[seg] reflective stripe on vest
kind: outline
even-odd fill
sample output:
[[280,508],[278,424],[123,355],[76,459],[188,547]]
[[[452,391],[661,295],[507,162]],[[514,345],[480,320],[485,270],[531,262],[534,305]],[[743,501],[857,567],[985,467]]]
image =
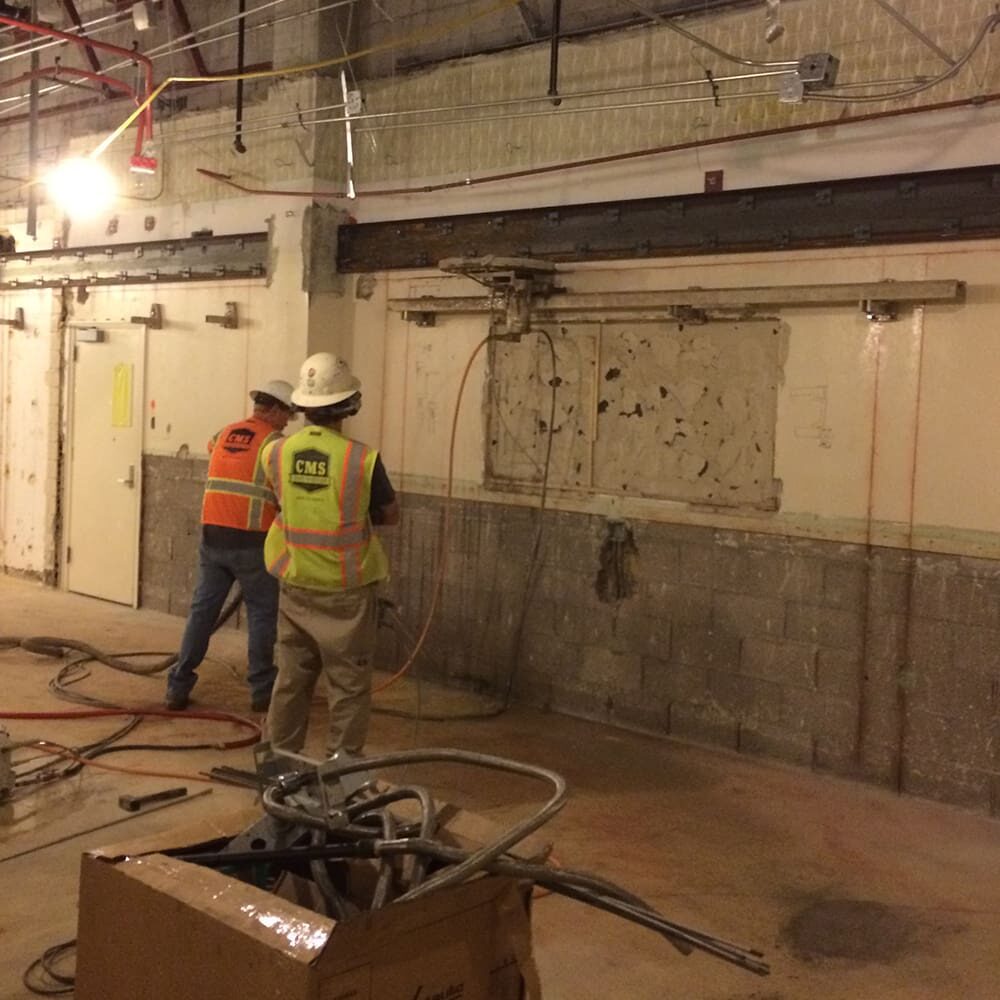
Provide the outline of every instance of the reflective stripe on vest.
[[[267,485],[267,478],[266,471],[260,459],[262,452],[258,452],[258,456],[254,469],[254,480],[253,487],[259,491],[250,501],[249,518],[250,523],[257,526],[252,530],[264,530],[269,527],[269,523],[264,525],[265,513],[268,509],[267,504],[271,506],[272,512],[269,520],[273,520],[273,512],[277,507],[277,499],[273,492]],[[261,450],[275,437],[271,436],[262,444]]]
[[267,450],[264,456],[264,460],[261,464],[266,471],[266,477],[276,497],[279,508],[281,504],[282,477],[281,472],[282,451],[287,439],[283,438]]
[[267,564],[267,569],[270,574],[279,578],[284,576],[291,558],[289,551],[285,550],[280,553],[278,557],[272,562]]
[[265,546],[265,559],[269,572],[299,586],[332,591],[360,587],[388,575],[388,564],[378,538],[371,531],[369,513],[371,478],[378,453],[329,429],[310,427],[272,446],[264,457],[270,483],[281,505],[281,513],[272,524]]
[[233,495],[246,496],[272,502],[276,499],[275,495],[268,487],[237,480],[218,478],[209,478],[206,483],[206,488],[215,492],[228,493]]

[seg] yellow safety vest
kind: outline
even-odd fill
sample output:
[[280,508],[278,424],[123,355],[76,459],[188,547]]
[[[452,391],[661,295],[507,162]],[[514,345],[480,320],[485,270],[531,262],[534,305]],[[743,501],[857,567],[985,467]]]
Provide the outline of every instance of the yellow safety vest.
[[369,514],[372,476],[378,452],[327,428],[309,425],[293,435],[268,445],[261,455],[268,479],[277,497],[280,511],[269,529],[265,542],[264,557],[269,573],[296,586],[325,591],[355,588],[388,577],[388,561],[378,537],[372,532]]

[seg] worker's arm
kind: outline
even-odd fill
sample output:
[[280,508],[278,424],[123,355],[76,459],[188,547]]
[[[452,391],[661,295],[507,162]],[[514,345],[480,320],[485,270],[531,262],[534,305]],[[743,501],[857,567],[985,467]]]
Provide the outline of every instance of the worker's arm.
[[376,508],[372,508],[371,513],[372,523],[379,526],[391,526],[399,523],[400,517],[400,508],[397,500],[393,499],[389,504]]
[[380,526],[389,526],[397,524],[400,519],[400,510],[397,498],[381,459],[377,455],[372,476],[370,506],[370,517],[373,524]]
[[257,459],[259,467],[263,474],[264,482],[273,495],[273,503],[280,511],[281,507],[277,499],[278,491],[278,485],[272,481],[270,456],[273,448],[277,446],[277,442],[282,438],[281,434],[267,439],[259,451]]

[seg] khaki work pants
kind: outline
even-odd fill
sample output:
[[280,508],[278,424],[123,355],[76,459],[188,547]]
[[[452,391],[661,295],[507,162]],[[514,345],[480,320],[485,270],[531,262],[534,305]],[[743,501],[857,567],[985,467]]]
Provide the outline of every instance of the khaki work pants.
[[368,726],[371,698],[371,663],[375,648],[377,627],[376,584],[342,591],[325,592],[281,584],[278,624],[278,674],[273,690],[268,719],[269,738],[275,748],[298,752],[304,746],[314,689],[321,675],[324,679],[329,712],[329,727],[326,750],[328,756],[342,748],[357,755],[363,751]]

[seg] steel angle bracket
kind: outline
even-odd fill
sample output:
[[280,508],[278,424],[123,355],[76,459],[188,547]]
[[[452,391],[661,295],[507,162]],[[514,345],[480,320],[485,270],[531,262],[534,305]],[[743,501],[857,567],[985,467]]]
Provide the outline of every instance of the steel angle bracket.
[[544,299],[553,291],[556,269],[554,262],[526,257],[505,257],[489,255],[481,257],[446,258],[439,262],[439,269],[447,273],[460,274],[471,278],[489,289],[490,332],[493,336],[516,341],[530,330],[532,304],[534,299]]
[[226,302],[224,314],[205,315],[205,322],[207,323],[219,325],[226,329],[237,329],[239,324],[237,304],[234,302]]
[[6,326],[16,330],[21,331],[25,329],[24,310],[19,307],[14,310],[14,317],[11,319],[0,319],[0,326]]
[[163,327],[163,315],[162,306],[158,303],[151,303],[150,312],[148,316],[131,316],[131,323],[146,326],[147,329],[156,330],[161,330]]

